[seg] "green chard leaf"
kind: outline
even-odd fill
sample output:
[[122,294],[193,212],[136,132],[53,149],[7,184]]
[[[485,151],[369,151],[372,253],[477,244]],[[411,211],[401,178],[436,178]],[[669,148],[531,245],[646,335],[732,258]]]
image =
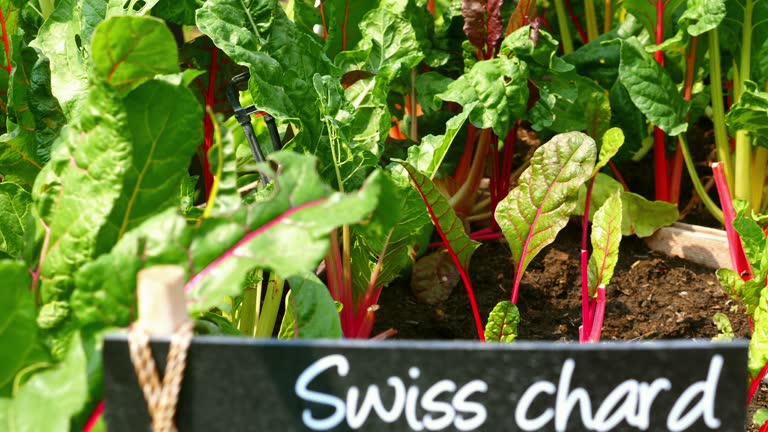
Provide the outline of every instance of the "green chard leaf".
[[[239,294],[246,272],[257,264],[272,271],[280,278],[285,278],[314,268],[327,252],[329,231],[342,225],[355,223],[368,218],[377,206],[383,177],[379,172],[375,172],[360,190],[349,194],[336,194],[324,199],[314,201],[295,207],[262,226],[250,232],[192,279],[187,286],[188,310],[193,313],[219,306],[225,297]],[[287,245],[296,246],[291,249]]]
[[0,184],[0,252],[6,252],[10,257],[19,258],[23,254],[25,246],[24,244],[28,231],[33,220],[31,215],[32,205],[32,199],[31,194],[15,183],[5,182]]
[[732,223],[738,233],[746,256],[754,272],[764,272],[768,271],[768,243],[764,232],[760,226],[756,221],[749,217],[744,216],[743,211],[739,213]]
[[149,217],[175,204],[178,191],[187,174],[186,170],[202,135],[201,119],[202,114],[196,100],[188,89],[157,80],[153,80],[142,85],[125,98],[126,125],[132,142],[131,167],[125,175],[120,197],[115,204],[109,219],[109,225],[102,230],[103,247],[99,251],[105,252],[112,247],[117,239]]
[[480,246],[478,242],[471,240],[467,235],[461,222],[448,202],[429,178],[407,163],[401,163],[409,175],[414,188],[418,191],[426,205],[435,227],[444,235],[448,242],[448,246],[454,251],[464,269],[468,268],[472,254]]
[[439,105],[435,100],[435,96],[440,93],[444,92],[454,80],[434,71],[430,71],[425,73],[419,74],[416,78],[416,89],[417,99],[425,114],[441,110]]
[[680,17],[678,22],[680,26],[685,28],[688,34],[692,36],[698,36],[718,27],[726,15],[726,0],[687,0],[686,9]]
[[[376,76],[376,85],[380,87],[386,87],[400,74],[413,68],[420,63],[424,56],[417,32],[410,21],[384,5],[368,12],[359,23],[362,38],[355,51],[351,51],[349,55],[356,56],[364,54],[366,68]],[[346,63],[345,57],[349,54],[343,54],[337,57],[336,62],[342,64]]]
[[37,179],[33,192],[38,214],[49,231],[49,246],[41,267],[41,298],[43,302],[68,298],[73,287],[72,276],[76,270],[94,256],[100,228],[106,225],[115,203],[120,196],[125,175],[131,167],[131,144],[126,126],[126,116],[120,102],[111,97],[109,92],[94,90],[83,105],[89,109],[83,109],[63,135],[63,141]]
[[518,332],[518,327],[521,319],[519,311],[516,305],[509,301],[502,301],[496,305],[489,315],[488,321],[485,330],[485,340],[488,342],[512,342],[517,338]]
[[145,81],[162,74],[178,73],[178,53],[173,35],[163,21],[149,17],[117,16],[108,19],[98,26],[93,34],[92,57],[96,76],[121,93],[125,93],[137,87]]
[[590,178],[593,171],[597,152],[595,142],[587,135],[577,132],[571,132],[557,135],[536,150],[531,160],[531,166],[521,174],[518,186],[497,206],[495,217],[511,248],[513,259],[521,275],[524,272],[531,260],[547,245],[554,241],[557,234],[565,225],[576,207],[579,188]]
[[[373,221],[367,225],[353,225],[352,271],[353,285],[357,294],[367,292],[373,276],[377,271],[373,286],[376,288],[385,286],[397,278],[405,268],[411,265],[417,250],[424,250],[431,230],[431,223],[428,215],[424,210],[424,203],[419,193],[407,185],[407,189],[398,189],[396,194],[382,196]],[[382,224],[376,229],[372,229],[376,224],[377,215],[382,213],[395,218],[388,224]]]
[[730,320],[726,314],[719,312],[713,316],[713,322],[717,328],[719,333],[717,336],[713,337],[712,341],[732,341],[735,337],[735,335]]
[[[9,422],[8,430],[29,432],[38,431],[66,431],[70,430],[71,419],[84,409],[88,394],[87,371],[87,361],[80,335],[76,333],[70,338],[64,359],[59,363],[49,369],[34,374],[20,387],[14,396],[8,418]],[[40,406],[45,406],[45,415],[40,415]]]
[[755,413],[753,417],[753,424],[758,425],[756,426],[761,426],[766,422],[768,422],[768,408],[759,408]]
[[524,26],[511,33],[503,40],[500,50],[503,55],[513,55],[528,64],[531,70],[531,75],[540,78],[552,72],[560,74],[570,72],[574,70],[574,66],[564,61],[557,56],[559,43],[552,35],[544,30],[539,30],[538,39],[535,43],[532,37],[532,33],[534,30],[529,26]]
[[468,118],[469,114],[475,106],[474,102],[466,106],[462,112],[447,121],[445,134],[436,136],[432,135],[424,136],[418,146],[413,146],[409,147],[407,161],[410,164],[416,169],[426,175],[431,179],[435,177],[441,164],[451,145]]
[[719,282],[727,294],[744,305],[748,316],[753,317],[758,307],[760,299],[761,293],[765,285],[765,272],[748,281],[744,281],[735,271],[726,268],[722,268],[717,270],[716,274]]
[[0,280],[4,281],[0,286],[0,346],[11,348],[0,351],[0,389],[9,385],[18,371],[28,364],[29,357],[35,348],[37,341],[38,330],[35,322],[36,316],[34,297],[30,290],[31,278],[29,271],[22,263],[3,260],[0,264]]
[[196,22],[201,31],[210,37],[216,45],[234,61],[249,68],[251,75],[249,90],[256,108],[269,113],[280,120],[290,122],[296,126],[294,139],[286,148],[318,155],[322,128],[316,93],[312,92],[314,75],[339,75],[339,71],[323,52],[323,47],[314,36],[301,30],[288,18],[280,5],[274,0],[256,0],[246,3],[239,0],[208,0],[197,12]]
[[340,320],[336,305],[327,288],[315,274],[310,272],[306,272],[288,278],[287,281],[291,288],[290,292],[286,297],[286,313],[278,336],[283,339],[297,338],[302,339],[332,338],[337,339],[342,337],[342,332]]
[[607,93],[590,79],[582,77],[574,72],[565,73],[548,73],[541,77],[535,77],[531,79],[539,90],[540,98],[532,108],[529,114],[533,129],[540,131],[546,129],[559,133],[583,130],[589,130],[592,135],[600,136],[602,131],[606,130],[610,122],[610,107]]
[[468,73],[464,74],[448,86],[446,91],[435,96],[443,100],[456,102],[466,107],[477,100],[478,104],[470,111],[470,121],[479,128],[493,128],[494,133],[498,136],[505,136],[512,122],[523,117],[525,113],[529,96],[528,83],[528,65],[516,58],[503,57],[477,62]]
[[597,163],[595,167],[595,174],[609,163],[612,158],[618,153],[624,143],[624,134],[622,130],[614,127],[607,130],[602,136],[602,138]]
[[88,88],[87,58],[90,52],[91,36],[96,26],[105,18],[106,8],[103,1],[93,0],[61,0],[56,2],[56,10],[45,21],[32,45],[37,48],[50,60],[52,92],[60,104],[67,118],[72,119],[80,109],[79,105],[87,98]]
[[633,103],[649,120],[670,136],[675,136],[686,131],[688,127],[687,114],[690,104],[683,99],[674,83],[666,71],[645,51],[636,38],[632,37],[621,41],[621,60],[619,70],[619,79],[628,92]]
[[609,284],[618,260],[619,246],[622,236],[621,232],[622,222],[622,203],[619,193],[614,193],[597,211],[593,219],[591,238],[593,250],[588,266],[589,285],[590,295],[596,295],[598,286],[605,287]]
[[8,103],[7,110],[9,131],[0,137],[0,174],[13,177],[26,188],[30,188],[43,165],[49,160],[51,145],[66,121],[56,99],[51,95],[50,68],[48,59],[39,55],[37,51],[25,45],[21,36],[12,36],[9,43],[12,48],[11,63],[13,67],[8,88]]
[[762,91],[758,88],[757,84],[751,81],[744,82],[744,90],[739,101],[732,106],[726,117],[726,122],[728,126],[730,134],[734,137],[737,130],[744,130],[754,137],[754,142],[763,147],[768,147],[768,122],[765,121],[768,116],[768,93]]
[[[130,316],[135,282],[135,271],[145,266],[164,263],[185,265],[196,279],[190,286],[189,298],[191,311],[203,311],[226,300],[224,296],[237,294],[247,270],[255,266],[270,268],[280,275],[290,275],[313,268],[325,253],[328,232],[337,225],[356,222],[370,214],[376,205],[381,175],[374,175],[362,190],[349,195],[337,194],[326,198],[328,190],[314,171],[315,159],[284,151],[272,156],[280,168],[280,175],[268,174],[276,179],[276,193],[271,199],[238,209],[229,215],[205,220],[199,227],[187,227],[182,217],[170,211],[152,218],[123,237],[112,252],[83,267],[77,278],[78,288],[71,300],[79,320],[104,325],[117,321],[122,326]],[[104,273],[116,266],[126,269],[124,278]],[[285,248],[287,244],[301,245],[301,250]],[[332,214],[346,216],[330,220],[324,217]]]
[[763,367],[768,363],[768,289],[763,289],[759,297],[759,304],[754,313],[754,330],[749,344],[748,367],[750,376],[754,378],[758,376]]

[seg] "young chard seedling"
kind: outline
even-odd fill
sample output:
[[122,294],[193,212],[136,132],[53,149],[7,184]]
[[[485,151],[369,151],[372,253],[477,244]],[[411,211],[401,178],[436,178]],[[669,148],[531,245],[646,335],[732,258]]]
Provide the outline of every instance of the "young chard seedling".
[[553,242],[558,232],[564,227],[577,205],[579,188],[593,175],[597,150],[595,141],[582,132],[570,132],[557,135],[537,149],[532,158],[530,167],[521,175],[518,186],[497,206],[495,217],[510,246],[516,270],[510,301],[504,301],[498,304],[491,313],[486,328],[486,340],[511,341],[516,338],[519,315],[516,306],[522,276],[529,263],[543,248]]
[[[580,343],[599,342],[602,330],[606,303],[605,290],[611,279],[618,259],[619,246],[622,236],[622,204],[620,192],[616,192],[599,208],[593,219],[593,226],[591,238],[593,253],[586,266],[582,260],[582,284],[587,283],[582,289],[582,312],[583,324],[579,329]],[[582,259],[587,254],[582,250]]]
[[582,220],[582,245],[580,253],[582,292],[582,314],[583,324],[580,330],[580,342],[595,342],[600,339],[605,303],[605,286],[610,282],[618,255],[618,248],[622,233],[622,207],[620,193],[614,193],[600,208],[593,218],[592,244],[594,253],[590,261],[587,248],[588,230],[592,193],[598,173],[618,151],[624,142],[623,132],[617,128],[611,128],[603,136],[598,161],[587,184],[586,195]]

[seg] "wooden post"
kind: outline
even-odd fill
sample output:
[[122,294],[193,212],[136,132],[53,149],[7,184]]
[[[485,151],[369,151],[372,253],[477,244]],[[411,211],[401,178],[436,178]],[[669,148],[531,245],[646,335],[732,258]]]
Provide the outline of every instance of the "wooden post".
[[140,270],[137,276],[138,316],[138,322],[149,336],[170,336],[182,325],[191,321],[187,314],[184,289],[185,271],[181,266],[173,265],[161,265]]
[[[184,289],[185,269],[179,266],[166,265],[147,268],[137,274],[137,287],[139,318],[129,333],[129,348],[132,362],[152,420],[152,428],[154,432],[177,432],[174,419],[186,363],[186,355],[192,339],[194,322],[187,315]],[[152,336],[170,336],[170,346],[166,361],[165,376],[160,378],[149,343]]]

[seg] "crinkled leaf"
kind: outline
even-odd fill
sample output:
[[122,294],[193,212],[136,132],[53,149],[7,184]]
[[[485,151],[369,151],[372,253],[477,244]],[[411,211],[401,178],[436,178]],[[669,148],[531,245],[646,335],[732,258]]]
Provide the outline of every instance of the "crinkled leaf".
[[679,19],[679,26],[686,28],[687,33],[693,36],[698,36],[718,27],[726,15],[726,0],[688,0],[686,6],[685,10]]
[[501,7],[504,0],[464,0],[461,2],[462,8],[462,13],[464,20],[464,32],[475,47],[485,54],[486,49],[486,45],[491,49],[495,48],[502,35],[503,28],[501,16]]
[[[77,288],[71,299],[73,310],[80,322],[104,325],[126,326],[133,311],[133,300],[136,284],[136,272],[145,267],[163,264],[174,264],[184,266],[190,275],[198,273],[228,250],[234,247],[248,232],[262,227],[291,209],[327,197],[330,191],[316,172],[316,158],[282,150],[268,157],[278,168],[279,172],[275,173],[262,164],[262,168],[274,181],[264,192],[263,198],[246,207],[241,207],[226,215],[204,219],[199,226],[188,226],[184,218],[171,208],[151,218],[121,238],[110,253],[102,256],[78,270],[76,280]],[[124,269],[120,272],[113,272],[114,267]],[[251,262],[251,267],[259,264]]]
[[768,363],[768,289],[763,289],[760,295],[759,304],[754,313],[754,327],[749,346],[748,365],[749,373],[753,379],[758,376],[763,367]]
[[337,194],[292,208],[262,226],[251,231],[195,276],[187,285],[188,309],[192,312],[200,312],[219,305],[225,297],[238,294],[246,272],[255,265],[269,269],[282,279],[314,268],[327,252],[329,231],[339,226],[359,222],[369,216],[377,206],[383,177],[376,171],[359,191],[348,194]]
[[466,269],[470,262],[471,256],[480,244],[470,239],[467,235],[461,222],[448,202],[429,178],[407,163],[401,163],[409,174],[412,183],[421,196],[436,228],[444,235],[448,242],[447,247],[451,248],[458,258],[462,266]]
[[[563,73],[575,70],[574,66],[564,61],[557,55],[559,44],[558,40],[549,33],[543,30],[538,30],[538,36],[533,35],[534,30],[529,26],[524,26],[507,36],[502,43],[500,51],[505,55],[513,55],[527,64],[531,70],[531,75],[540,78],[540,79],[552,72]],[[531,38],[537,37],[536,42]]]
[[422,303],[433,305],[441,303],[447,300],[460,279],[460,274],[447,250],[442,249],[431,253],[420,258],[414,265],[411,275],[410,286],[415,298]]
[[61,0],[56,2],[56,8],[41,27],[33,45],[41,50],[44,55],[50,59],[51,71],[51,82],[53,95],[58,99],[67,118],[71,119],[79,110],[79,104],[86,99],[88,84],[87,66],[86,59],[89,55],[91,38],[92,33],[97,24],[104,19],[106,12],[103,1],[85,0]]
[[489,315],[488,321],[485,330],[485,340],[489,342],[512,342],[517,338],[518,332],[518,327],[521,319],[519,311],[516,305],[509,301],[502,301],[496,305]]
[[254,0],[246,3],[240,0],[208,0],[196,13],[196,22],[201,31],[210,37],[218,47],[236,62],[245,65],[258,63],[261,56],[258,52],[265,42],[262,34],[268,32],[272,19],[272,13],[276,5],[276,0]]
[[178,72],[178,51],[172,34],[163,21],[150,17],[119,16],[110,18],[99,25],[93,34],[92,57],[96,76],[120,92],[127,92],[135,88],[145,81],[161,74],[169,74]]
[[537,77],[533,79],[534,84],[538,87],[540,98],[532,108],[529,115],[533,128],[538,131],[548,129],[558,133],[583,130],[598,131],[607,129],[611,116],[603,116],[599,114],[609,108],[608,97],[605,91],[591,80],[572,72],[568,73],[549,73],[541,78]]
[[768,422],[768,408],[759,408],[755,413],[753,417],[753,424],[760,426],[761,426],[766,422]]
[[9,256],[17,258],[21,256],[24,251],[25,246],[26,232],[30,225],[30,221],[32,206],[31,194],[15,183],[4,182],[0,184],[0,252],[6,252]]
[[735,136],[736,130],[744,130],[754,137],[754,142],[764,147],[768,147],[768,122],[765,121],[768,116],[768,93],[761,91],[755,83],[751,81],[744,82],[744,90],[739,101],[731,107],[726,117],[726,122],[732,136]]
[[279,332],[279,338],[284,339],[298,338],[303,339],[315,339],[319,338],[332,339],[342,338],[342,332],[340,320],[336,305],[327,288],[317,276],[309,271],[298,275],[289,277],[287,281],[291,289],[286,297],[286,309],[285,316]]
[[106,251],[129,230],[156,213],[175,205],[178,191],[187,174],[186,170],[202,135],[201,119],[202,115],[200,108],[190,91],[163,81],[153,80],[142,85],[125,98],[126,124],[131,142],[131,168],[126,172],[120,197],[115,204],[109,219],[109,226],[102,231],[102,241],[106,242],[102,251]]
[[419,171],[427,175],[430,179],[434,178],[453,141],[463,126],[467,118],[474,107],[476,103],[470,103],[463,111],[446,122],[446,134],[437,136],[431,135],[424,136],[420,145],[409,147],[408,152],[407,162]]
[[611,124],[620,128],[624,133],[625,137],[625,141],[616,157],[617,160],[629,160],[638,161],[644,157],[653,146],[653,139],[649,135],[645,119],[642,113],[632,102],[629,94],[624,86],[617,80],[611,89],[610,93],[611,119]]
[[8,87],[6,111],[9,117],[8,132],[0,136],[0,174],[13,177],[29,188],[45,163],[49,160],[51,143],[58,135],[66,120],[57,101],[51,94],[50,67],[48,59],[39,55],[36,50],[25,45],[21,36],[10,36],[10,46],[12,50],[11,63],[13,67]]
[[0,345],[7,348],[0,351],[0,389],[9,384],[19,370],[24,366],[29,355],[36,346],[37,328],[35,322],[36,313],[33,294],[30,292],[31,276],[22,262],[0,261],[0,305]]
[[[64,359],[53,367],[34,374],[20,387],[13,400],[12,414],[10,418],[10,430],[22,432],[53,431],[69,431],[71,419],[83,409],[88,396],[87,377],[87,361],[79,334],[75,334],[70,338]],[[45,414],[41,415],[41,407],[45,407]]]
[[107,223],[113,208],[122,191],[125,174],[132,167],[131,154],[131,144],[126,124],[125,108],[106,91],[95,89],[83,105],[86,109],[80,110],[77,117],[63,135],[61,144],[53,154],[50,162],[38,176],[33,193],[39,215],[50,230],[49,248],[41,267],[41,293],[43,302],[67,298],[73,288],[72,274],[95,255],[99,230]]
[[760,296],[765,284],[765,279],[764,274],[758,277],[745,281],[733,270],[726,268],[717,269],[716,275],[721,285],[727,294],[744,305],[747,315],[753,317],[760,301]]
[[591,238],[591,242],[593,250],[588,266],[589,288],[591,295],[595,295],[599,286],[605,287],[609,284],[618,260],[619,246],[622,236],[621,230],[622,226],[622,205],[620,193],[614,193],[597,211],[593,219]]
[[628,92],[633,103],[649,120],[670,136],[675,136],[686,131],[688,127],[687,114],[690,104],[683,99],[674,83],[667,72],[644,50],[635,37],[621,41],[621,60],[619,70],[619,79]]
[[129,16],[141,16],[148,15],[152,9],[161,0],[107,0],[107,17],[128,15]]
[[718,330],[719,334],[712,338],[713,341],[732,341],[735,337],[731,322],[727,315],[721,312],[717,312],[713,317],[713,322]]
[[380,7],[367,13],[359,25],[361,29],[363,38],[359,46],[369,51],[368,65],[373,73],[380,77],[383,82],[389,82],[401,71],[415,67],[424,57],[415,32],[410,22],[394,13],[385,7]]
[[531,160],[531,166],[521,174],[518,186],[509,193],[498,205],[495,214],[496,219],[511,248],[513,259],[519,271],[523,272],[532,259],[547,245],[554,241],[557,234],[565,225],[576,207],[579,187],[589,178],[594,168],[597,150],[595,142],[588,136],[579,132],[571,132],[557,135],[536,150]]
[[322,123],[318,111],[316,95],[313,90],[312,80],[314,75],[337,75],[338,71],[324,53],[322,45],[312,36],[298,29],[275,0],[256,0],[246,3],[239,0],[208,0],[197,12],[196,22],[201,31],[210,37],[216,45],[234,61],[249,68],[251,75],[249,90],[256,108],[269,113],[280,120],[290,122],[296,126],[294,138],[288,148],[323,157],[324,153],[321,147]]
[[[321,140],[321,144],[325,144],[318,154],[322,162],[321,167],[321,173],[328,182],[335,185],[340,190],[358,188],[368,173],[378,162],[377,158],[370,152],[363,148],[355,147],[351,141],[353,117],[351,113],[353,109],[346,100],[342,89],[337,79],[331,76],[321,76],[317,73],[313,78],[313,87],[318,99],[318,105],[322,121],[325,125],[328,137]],[[340,179],[342,184],[338,184]]]
[[471,110],[470,117],[471,122],[479,128],[492,128],[497,136],[505,136],[512,121],[522,118],[526,111],[529,95],[528,84],[528,67],[525,63],[516,58],[499,57],[492,60],[482,61],[475,64],[470,71],[451,83],[446,91],[436,96],[444,100],[456,102],[466,107],[471,103],[477,101],[477,105]]
[[764,272],[768,271],[768,242],[764,232],[756,221],[749,217],[745,217],[741,211],[733,221],[733,225],[738,233],[745,253],[753,271],[758,272]]

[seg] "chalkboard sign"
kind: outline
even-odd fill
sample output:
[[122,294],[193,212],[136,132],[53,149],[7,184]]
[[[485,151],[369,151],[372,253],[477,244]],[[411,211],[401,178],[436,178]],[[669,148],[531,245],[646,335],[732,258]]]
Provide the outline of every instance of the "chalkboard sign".
[[[747,342],[716,343],[683,341],[586,345],[547,343],[482,344],[467,342],[408,342],[303,341],[287,342],[217,337],[196,337],[191,345],[176,418],[179,431],[506,431],[722,431],[743,432],[745,415]],[[110,335],[104,344],[106,416],[109,432],[148,431],[150,420],[130,359],[126,335]],[[152,349],[161,370],[168,348],[167,339],[152,342]]]

